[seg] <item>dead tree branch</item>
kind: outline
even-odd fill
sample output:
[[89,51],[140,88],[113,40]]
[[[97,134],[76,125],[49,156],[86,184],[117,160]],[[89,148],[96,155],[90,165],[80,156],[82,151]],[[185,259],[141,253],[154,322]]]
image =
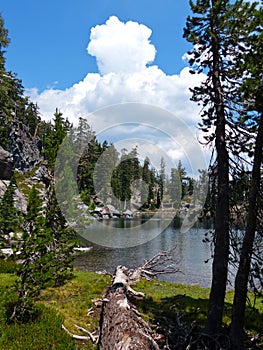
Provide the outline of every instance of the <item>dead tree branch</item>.
[[143,320],[135,306],[129,301],[129,294],[136,296],[144,296],[144,293],[135,291],[131,286],[137,283],[141,278],[145,278],[151,280],[162,274],[169,274],[181,271],[176,266],[177,262],[174,257],[174,250],[158,253],[149,260],[145,261],[143,265],[135,269],[131,270],[123,266],[117,266],[112,286],[107,291],[103,301],[100,325],[99,350],[119,350],[123,349],[138,350],[158,350],[159,348],[153,337],[153,333],[149,325]]

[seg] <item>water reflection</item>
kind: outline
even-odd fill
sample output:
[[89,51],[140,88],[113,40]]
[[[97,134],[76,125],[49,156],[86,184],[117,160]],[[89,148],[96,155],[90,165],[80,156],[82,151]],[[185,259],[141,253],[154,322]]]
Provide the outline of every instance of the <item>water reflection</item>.
[[[120,265],[124,265],[131,268],[143,264],[144,260],[150,258],[158,252],[176,247],[175,254],[175,258],[179,261],[178,266],[183,273],[160,276],[163,280],[189,284],[197,284],[203,287],[210,287],[211,281],[211,260],[208,259],[211,257],[210,244],[202,241],[207,228],[193,228],[183,234],[179,229],[169,225],[162,233],[155,236],[155,232],[158,232],[162,226],[162,220],[150,220],[152,225],[141,228],[140,234],[147,238],[156,237],[147,242],[136,246],[125,248],[110,248],[97,245],[93,243],[87,244],[93,246],[92,250],[77,257],[75,263],[78,268],[92,271],[105,270],[113,272],[116,266]],[[114,246],[114,242],[129,240],[131,239],[132,231],[124,229],[122,231],[118,231],[115,236],[108,237],[112,240],[110,246]],[[132,225],[138,225],[138,222],[131,220],[126,220],[122,223],[116,219],[115,223],[109,221],[106,225],[115,225],[127,227],[132,227]],[[100,226],[100,232],[93,231],[93,235],[104,235],[103,226]]]
[[95,220],[83,230],[81,232],[81,236],[88,241],[103,246],[113,248],[124,248],[137,246],[145,243],[155,238],[168,227],[173,219],[172,215],[171,218],[167,218],[163,219],[151,217],[150,219],[144,219],[140,218],[128,219],[104,220]]

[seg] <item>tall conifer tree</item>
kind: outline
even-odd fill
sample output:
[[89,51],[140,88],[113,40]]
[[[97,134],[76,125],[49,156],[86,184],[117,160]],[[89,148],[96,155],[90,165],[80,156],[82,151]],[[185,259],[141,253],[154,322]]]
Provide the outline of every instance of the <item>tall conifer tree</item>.
[[[213,334],[220,332],[221,328],[228,269],[229,237],[229,161],[228,145],[233,146],[235,140],[240,131],[237,127],[237,112],[240,102],[237,98],[237,92],[240,85],[240,77],[236,67],[235,62],[247,48],[246,39],[254,29],[253,16],[253,6],[241,0],[232,4],[230,0],[199,0],[195,1],[189,0],[194,16],[188,17],[184,34],[185,38],[194,45],[189,62],[198,73],[202,72],[206,73],[207,78],[200,86],[193,89],[193,100],[203,105],[201,129],[208,133],[207,138],[208,142],[214,141],[217,155],[216,160],[217,191],[216,196],[215,231],[215,247],[213,263],[213,275],[209,303],[208,315],[206,325],[206,333]],[[243,147],[240,143],[237,147]]]

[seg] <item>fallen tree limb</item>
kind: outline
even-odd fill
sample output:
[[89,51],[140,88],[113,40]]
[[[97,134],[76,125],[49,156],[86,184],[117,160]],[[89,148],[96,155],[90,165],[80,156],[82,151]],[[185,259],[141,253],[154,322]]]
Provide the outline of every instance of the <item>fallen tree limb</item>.
[[103,302],[100,325],[99,350],[119,350],[123,349],[144,350],[152,349],[153,350],[159,350],[158,346],[152,337],[152,332],[149,326],[141,317],[133,304],[129,300],[127,294],[127,290],[124,284],[120,282],[113,284],[108,290],[106,294],[107,301]]
[[131,286],[139,281],[143,277],[150,280],[161,274],[179,272],[175,265],[176,263],[173,251],[159,253],[149,260],[144,262],[142,266],[132,270],[127,269],[125,266],[117,266],[112,286],[107,291],[103,300],[100,323],[99,350],[158,350],[159,348],[153,337],[153,333],[150,327],[142,318],[136,308],[129,299],[129,294],[138,297],[143,297],[144,293],[135,291]]
[[62,323],[62,330],[64,330],[68,335],[74,339],[79,340],[88,340],[91,338],[87,336],[82,336],[71,333]]
[[97,344],[98,340],[98,336],[96,336],[84,328],[77,325],[75,325],[76,328],[81,331],[88,334],[88,336],[84,336],[71,333],[62,323],[62,330],[63,330],[72,338],[76,340],[83,340],[87,341],[90,340],[95,344]]
[[98,340],[98,336],[95,336],[95,335],[84,328],[77,325],[74,326],[77,328],[77,329],[82,331],[83,332],[88,334],[89,336],[89,337],[94,344],[96,344]]

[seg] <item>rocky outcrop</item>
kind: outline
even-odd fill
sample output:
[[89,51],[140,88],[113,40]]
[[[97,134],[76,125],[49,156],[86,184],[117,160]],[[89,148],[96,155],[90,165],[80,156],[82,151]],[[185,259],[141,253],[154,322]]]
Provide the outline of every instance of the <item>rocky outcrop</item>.
[[10,182],[9,180],[0,180],[0,201],[5,192]]
[[0,180],[10,180],[13,174],[13,162],[10,153],[6,151],[0,146]]
[[22,213],[26,213],[27,203],[27,194],[34,185],[38,185],[40,194],[44,202],[46,195],[46,189],[53,179],[46,165],[42,155],[42,145],[39,139],[31,135],[27,126],[14,118],[9,129],[9,135],[10,141],[9,145],[10,149],[10,153],[0,147],[0,201],[3,196],[8,186],[10,180],[15,170],[17,170],[20,175],[16,176],[17,188],[14,197],[14,202],[17,209]]
[[11,153],[13,160],[13,168],[18,170],[23,173],[31,170],[43,160],[41,152],[42,150],[42,146],[41,142],[38,138],[34,138],[30,133],[28,127],[22,123],[18,121],[13,121],[10,130],[10,141]]

